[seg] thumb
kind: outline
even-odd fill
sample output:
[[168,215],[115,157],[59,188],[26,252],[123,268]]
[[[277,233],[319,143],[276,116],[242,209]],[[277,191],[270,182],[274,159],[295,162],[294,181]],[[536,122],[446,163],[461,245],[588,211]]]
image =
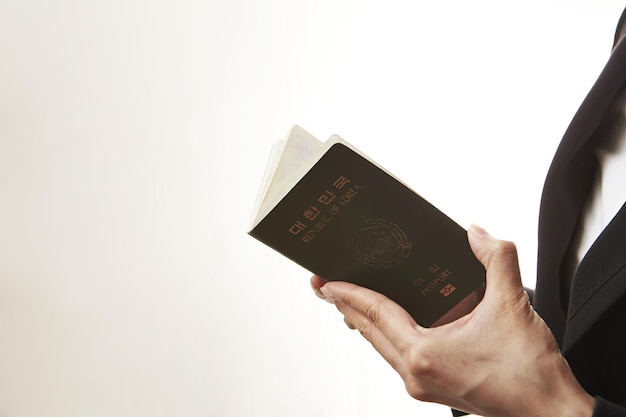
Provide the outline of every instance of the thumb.
[[468,231],[468,239],[472,250],[477,259],[483,264],[486,269],[486,279],[487,283],[486,288],[487,293],[496,293],[509,297],[523,290],[520,273],[517,252],[515,245],[511,242],[500,240],[493,237],[483,229],[473,224]]

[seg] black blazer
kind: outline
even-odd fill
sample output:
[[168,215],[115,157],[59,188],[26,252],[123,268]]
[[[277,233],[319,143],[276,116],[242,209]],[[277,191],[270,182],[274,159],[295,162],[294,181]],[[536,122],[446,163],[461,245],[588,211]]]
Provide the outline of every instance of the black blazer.
[[612,54],[606,66],[573,119],[560,144],[548,173],[542,197],[539,222],[538,269],[537,283],[533,305],[551,329],[574,373],[584,388],[598,400],[594,416],[626,416],[626,203],[596,241],[582,261],[574,276],[568,298],[562,296],[564,283],[568,249],[580,215],[582,203],[592,185],[597,164],[590,151],[601,138],[598,129],[610,104],[626,83],[626,40],[622,33],[626,27],[626,9],[618,25]]

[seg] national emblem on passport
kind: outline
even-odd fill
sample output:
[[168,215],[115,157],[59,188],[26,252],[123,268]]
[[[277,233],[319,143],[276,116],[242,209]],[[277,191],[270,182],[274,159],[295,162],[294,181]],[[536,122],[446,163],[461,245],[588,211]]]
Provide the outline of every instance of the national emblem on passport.
[[365,221],[366,226],[347,238],[347,243],[350,253],[359,261],[369,266],[387,269],[393,268],[404,262],[408,257],[411,251],[411,245],[402,229],[393,223],[382,219],[371,219]]

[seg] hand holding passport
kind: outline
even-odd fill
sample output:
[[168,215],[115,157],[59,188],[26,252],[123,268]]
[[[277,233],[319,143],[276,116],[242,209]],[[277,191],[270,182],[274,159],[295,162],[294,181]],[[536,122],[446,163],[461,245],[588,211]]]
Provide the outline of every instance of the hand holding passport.
[[317,295],[333,303],[342,314],[349,327],[357,329],[401,376],[410,395],[419,400],[444,404],[455,409],[486,416],[535,417],[562,415],[588,417],[593,413],[595,401],[579,384],[561,353],[551,332],[532,307],[522,285],[515,246],[511,243],[497,240],[475,225],[467,232],[409,188],[337,136],[322,144],[299,127],[294,127],[288,140],[269,166],[249,233],[256,238],[314,273],[311,284]]
[[483,299],[471,313],[445,325],[429,328],[419,326],[403,308],[383,295],[348,282],[325,282],[314,276],[311,283],[318,295],[333,303],[342,314],[348,326],[359,331],[401,376],[410,395],[419,400],[444,404],[459,410],[485,416],[591,416],[595,399],[587,394],[573,375],[551,332],[531,306],[521,282],[515,247],[512,243],[497,240],[478,227],[471,226],[468,236],[473,251],[486,268],[486,291]]

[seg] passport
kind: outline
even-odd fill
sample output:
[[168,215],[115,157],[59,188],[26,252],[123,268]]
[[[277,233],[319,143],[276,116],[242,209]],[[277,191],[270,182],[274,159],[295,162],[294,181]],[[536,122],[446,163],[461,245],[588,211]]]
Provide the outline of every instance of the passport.
[[469,312],[480,300],[484,291],[485,269],[470,249],[466,230],[394,176],[336,134],[325,142],[320,141],[298,126],[293,126],[287,139],[276,144],[270,157],[248,230],[248,234],[313,273],[328,281],[335,280],[351,282],[383,294],[403,307],[419,325],[426,327],[436,326],[453,320]]

